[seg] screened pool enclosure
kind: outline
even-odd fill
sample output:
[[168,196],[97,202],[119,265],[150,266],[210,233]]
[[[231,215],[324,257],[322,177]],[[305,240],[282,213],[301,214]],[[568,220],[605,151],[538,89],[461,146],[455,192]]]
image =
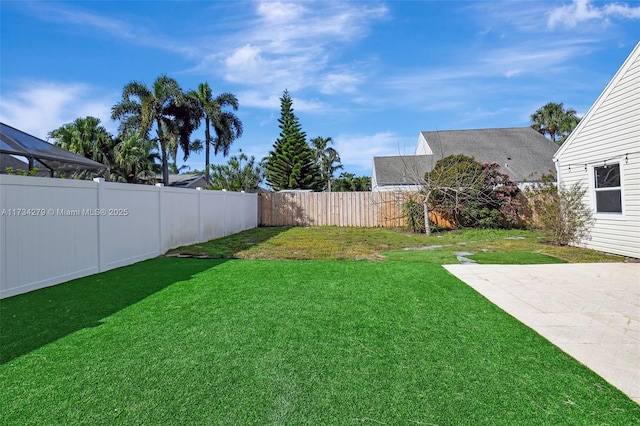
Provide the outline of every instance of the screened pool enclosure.
[[30,174],[38,176],[44,176],[83,179],[91,179],[97,177],[108,178],[109,168],[102,164],[63,149],[3,123],[0,123],[0,174]]

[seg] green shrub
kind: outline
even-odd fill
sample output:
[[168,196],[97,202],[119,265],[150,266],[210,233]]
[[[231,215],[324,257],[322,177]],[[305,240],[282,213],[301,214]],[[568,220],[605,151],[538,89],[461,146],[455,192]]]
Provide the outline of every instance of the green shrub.
[[40,169],[36,167],[33,168],[27,171],[28,170],[18,169],[14,169],[13,167],[9,166],[5,168],[5,173],[9,175],[31,176],[36,176],[38,172]]
[[407,222],[409,227],[412,232],[417,233],[425,233],[424,208],[423,204],[419,202],[412,198],[409,198],[404,204],[404,213],[407,218]]
[[425,191],[430,194],[429,199],[429,209],[440,213],[445,219],[459,227],[484,228],[511,228],[519,225],[519,215],[520,203],[517,198],[520,191],[517,185],[509,179],[509,176],[500,172],[500,165],[496,163],[480,163],[473,158],[463,155],[452,155],[439,160],[431,171],[426,174],[424,180]]
[[528,222],[530,227],[542,229],[549,241],[559,245],[577,244],[589,238],[590,229],[593,223],[593,215],[591,209],[582,201],[586,192],[580,181],[567,188],[563,186],[558,188],[547,175],[539,183],[525,190],[525,196],[528,202],[529,214]]

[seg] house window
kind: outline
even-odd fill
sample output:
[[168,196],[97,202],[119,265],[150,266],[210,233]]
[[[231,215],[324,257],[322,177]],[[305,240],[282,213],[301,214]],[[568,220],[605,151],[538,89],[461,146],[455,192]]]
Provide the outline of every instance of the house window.
[[621,183],[620,164],[607,164],[602,166],[594,167],[594,185],[596,208],[596,213],[622,213],[622,198]]

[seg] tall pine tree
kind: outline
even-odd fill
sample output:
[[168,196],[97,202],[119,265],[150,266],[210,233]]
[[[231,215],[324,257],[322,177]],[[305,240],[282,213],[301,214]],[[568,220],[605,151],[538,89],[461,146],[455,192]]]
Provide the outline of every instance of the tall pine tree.
[[321,190],[322,182],[319,167],[315,161],[313,153],[306,140],[306,135],[302,130],[297,118],[293,111],[291,97],[286,89],[281,99],[281,116],[278,120],[281,131],[279,137],[275,142],[273,148],[266,160],[266,177],[269,184],[274,190],[299,189],[310,189],[316,191]]

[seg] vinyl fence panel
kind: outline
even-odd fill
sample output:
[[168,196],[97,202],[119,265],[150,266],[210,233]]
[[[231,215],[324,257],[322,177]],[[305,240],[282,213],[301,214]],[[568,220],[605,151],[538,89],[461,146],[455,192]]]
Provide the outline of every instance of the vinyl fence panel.
[[113,183],[101,181],[83,181],[4,175],[0,175],[0,299],[155,257],[174,247],[205,241],[258,226],[257,194],[250,194]]
[[103,182],[98,187],[99,210],[103,213],[96,217],[100,228],[98,236],[98,246],[100,250],[100,270],[104,271],[150,258],[163,254],[160,243],[161,225],[159,212],[161,193],[158,187],[143,185],[131,185]]
[[[200,208],[201,224],[201,229],[202,239],[205,241],[221,237],[227,235],[226,226],[226,213],[225,192],[221,191],[201,191],[202,195]],[[254,220],[256,220],[257,214],[257,210],[253,209]],[[251,227],[258,227],[256,223]]]
[[161,205],[162,207],[162,233],[164,241],[163,251],[176,247],[193,244],[199,242],[200,224],[200,191],[192,190],[185,190],[181,188],[163,188]]
[[98,231],[98,225],[96,219],[82,214],[83,209],[97,209],[97,199],[94,182],[0,175],[0,244],[1,248],[0,295],[7,293],[11,295],[16,288],[24,292],[98,272],[98,247],[95,241]]
[[[225,227],[227,234],[231,234],[239,232],[244,229],[246,229],[247,223],[247,217],[243,214],[244,206],[243,198],[247,194],[234,192],[229,192],[225,191],[224,193],[225,211]],[[250,210],[253,218],[257,218],[257,207],[249,209]]]

